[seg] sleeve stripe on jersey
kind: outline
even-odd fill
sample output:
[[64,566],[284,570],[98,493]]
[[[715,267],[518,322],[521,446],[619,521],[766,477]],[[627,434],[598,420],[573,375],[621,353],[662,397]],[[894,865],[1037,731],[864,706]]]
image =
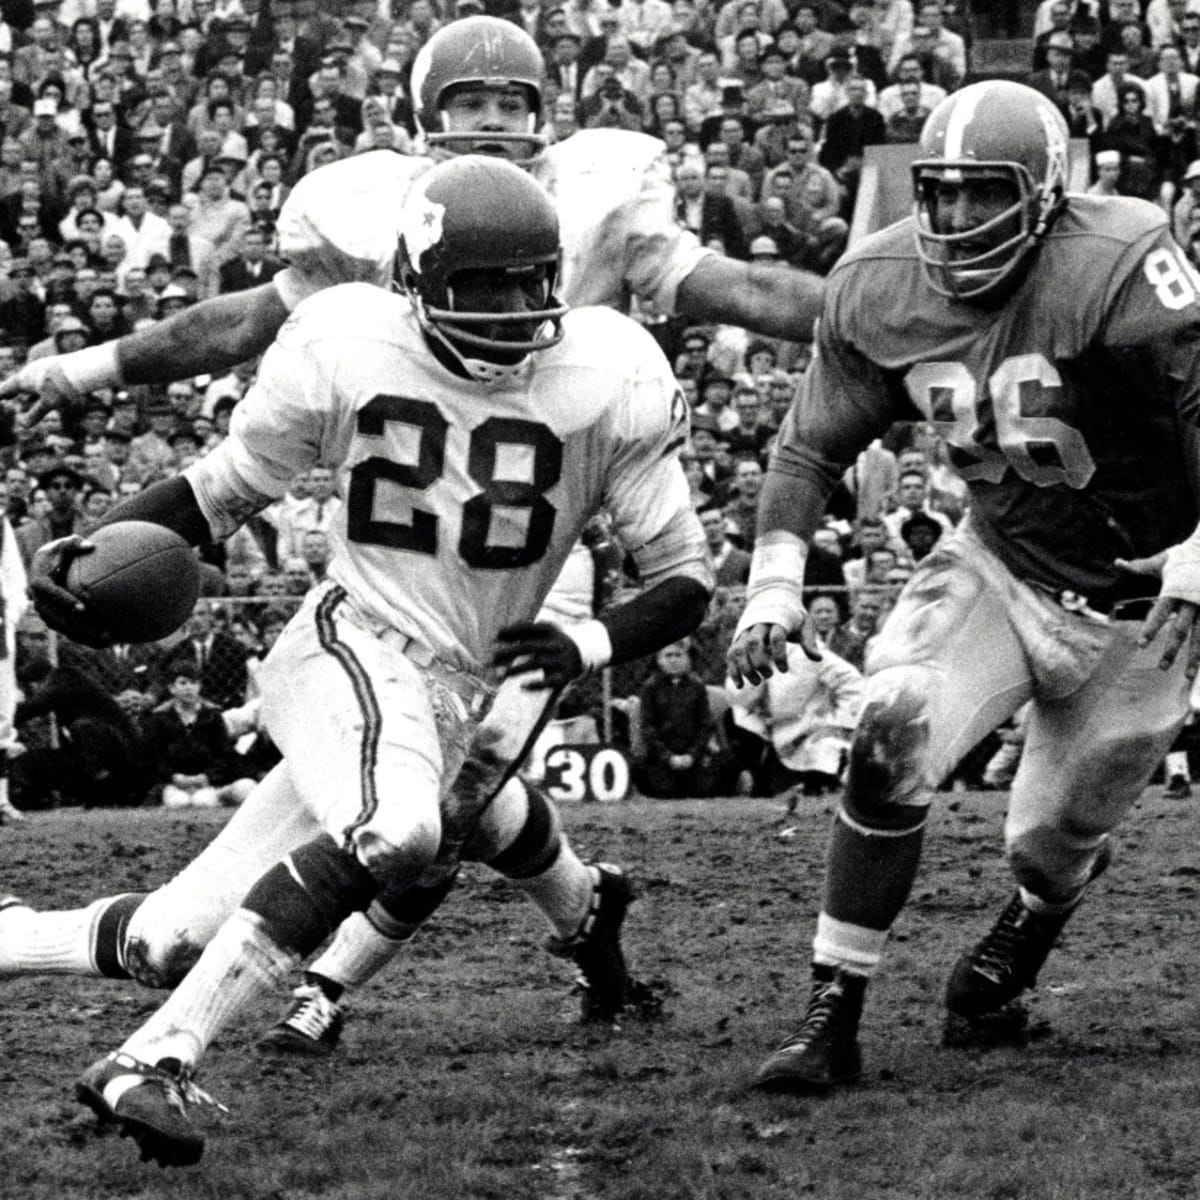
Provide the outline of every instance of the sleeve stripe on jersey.
[[333,617],[336,609],[347,596],[342,587],[333,587],[317,606],[316,625],[320,646],[335,659],[347,675],[364,720],[363,732],[359,755],[360,782],[363,805],[359,816],[345,829],[344,846],[349,850],[354,832],[370,821],[378,808],[378,790],[376,784],[376,770],[382,722],[380,707],[368,674],[356,655],[338,636]]
[[687,435],[683,434],[670,442],[665,446],[660,456],[662,458],[667,458],[682,448],[685,444],[687,440]]

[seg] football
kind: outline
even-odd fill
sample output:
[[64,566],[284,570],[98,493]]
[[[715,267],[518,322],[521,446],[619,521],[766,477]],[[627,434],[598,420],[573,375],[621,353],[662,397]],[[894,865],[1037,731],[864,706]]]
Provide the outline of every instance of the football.
[[98,528],[86,537],[96,548],[91,552],[74,558],[68,566],[65,582],[67,589],[87,604],[97,618],[119,641],[138,643],[155,641],[175,631],[191,614],[199,594],[200,572],[194,551],[181,536],[163,526],[143,521],[123,521]]

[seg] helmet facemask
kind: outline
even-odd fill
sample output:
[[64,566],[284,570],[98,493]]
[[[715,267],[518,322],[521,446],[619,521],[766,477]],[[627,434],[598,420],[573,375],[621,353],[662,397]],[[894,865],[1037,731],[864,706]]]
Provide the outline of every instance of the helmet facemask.
[[[1049,188],[1036,184],[1023,164],[1011,162],[972,162],[918,161],[913,166],[916,197],[918,251],[931,286],[942,295],[961,300],[981,299],[993,296],[1018,279],[1018,271],[1042,241],[1063,203],[1062,186]],[[1010,206],[971,230],[944,232],[937,229],[936,194],[940,182],[960,184],[985,179],[1000,179],[1014,186],[1016,199]],[[1000,240],[973,254],[963,249],[977,242],[994,240],[1000,234]],[[1014,227],[1011,236],[1001,236],[1008,225]]]
[[[424,131],[427,148],[450,154],[485,154],[504,158],[520,166],[528,166],[547,143],[547,138],[541,131],[541,98],[530,87],[505,80],[474,80],[456,82],[439,96],[437,110],[442,129]],[[455,92],[475,88],[503,92],[514,86],[521,86],[527,96],[530,108],[524,130],[489,129],[483,130],[451,130],[451,116],[444,105]]]

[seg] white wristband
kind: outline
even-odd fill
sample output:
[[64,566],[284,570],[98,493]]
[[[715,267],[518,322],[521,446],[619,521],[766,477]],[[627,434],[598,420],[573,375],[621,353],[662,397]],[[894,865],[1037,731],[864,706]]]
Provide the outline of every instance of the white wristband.
[[753,551],[746,603],[735,632],[735,637],[746,629],[757,624],[777,624],[794,633],[803,623],[806,613],[803,603],[803,582],[808,548],[800,539],[791,534],[775,533],[758,542]]
[[121,376],[116,339],[96,346],[88,347],[63,356],[57,362],[66,380],[80,397],[99,389],[118,386],[121,382]]
[[599,619],[593,619],[582,623],[561,627],[563,632],[574,642],[580,653],[585,671],[597,670],[609,664],[612,658],[612,644],[607,628]]

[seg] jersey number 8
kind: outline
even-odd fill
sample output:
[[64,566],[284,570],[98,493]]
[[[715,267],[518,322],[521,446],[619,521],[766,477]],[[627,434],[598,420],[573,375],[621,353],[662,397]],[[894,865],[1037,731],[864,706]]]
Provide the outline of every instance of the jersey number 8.
[[[490,417],[470,432],[467,471],[481,491],[464,503],[458,554],[469,567],[484,569],[512,569],[526,567],[538,561],[548,549],[557,512],[544,496],[561,478],[563,445],[546,425],[517,418]],[[382,437],[389,421],[417,430],[415,461],[402,463],[377,455],[361,461],[351,470],[347,505],[348,537],[354,541],[435,556],[438,549],[438,515],[414,506],[409,524],[374,517],[375,491],[380,480],[420,492],[432,486],[443,474],[448,421],[434,403],[399,396],[378,395],[357,413],[357,432],[364,437]],[[496,507],[529,510],[524,541],[521,545],[493,545],[487,540]],[[497,478],[502,447],[528,447],[530,464],[528,481]]]

